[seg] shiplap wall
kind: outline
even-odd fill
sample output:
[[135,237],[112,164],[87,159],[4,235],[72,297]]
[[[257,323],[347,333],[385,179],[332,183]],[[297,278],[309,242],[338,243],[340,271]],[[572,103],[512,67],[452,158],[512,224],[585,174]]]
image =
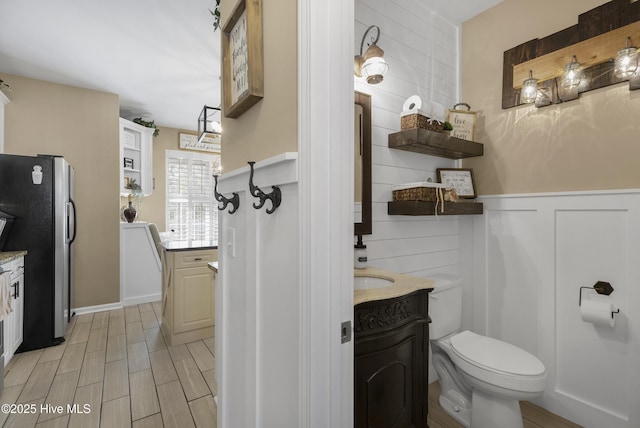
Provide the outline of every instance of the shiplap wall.
[[[459,273],[459,242],[460,220],[456,217],[415,217],[387,215],[387,203],[392,197],[392,184],[423,181],[430,177],[435,180],[437,167],[455,167],[455,161],[388,148],[388,134],[400,131],[400,115],[404,101],[411,95],[418,95],[424,100],[432,100],[450,109],[458,100],[459,88],[459,27],[448,22],[417,0],[364,0],[355,2],[355,54],[359,52],[361,39],[369,25],[380,26],[381,34],[378,44],[384,51],[389,68],[382,83],[371,86],[355,78],[355,90],[372,95],[372,166],[373,234],[364,237],[368,252],[369,264],[376,267],[402,273],[425,276],[435,272]],[[368,36],[364,48],[370,40]]]

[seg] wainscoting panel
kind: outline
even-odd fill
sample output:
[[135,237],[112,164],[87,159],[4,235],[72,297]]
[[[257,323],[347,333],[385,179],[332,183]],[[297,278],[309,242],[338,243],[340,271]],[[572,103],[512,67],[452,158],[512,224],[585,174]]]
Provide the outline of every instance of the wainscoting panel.
[[490,256],[487,260],[487,313],[492,315],[486,318],[488,335],[500,338],[535,354],[538,349],[537,341],[538,285],[541,281],[538,274],[537,245],[538,238],[536,231],[537,211],[487,211],[488,238],[487,243],[487,252]]
[[[546,392],[536,403],[587,428],[636,428],[640,426],[640,333],[640,190],[489,196],[479,198],[485,205],[485,214],[462,223],[460,251],[465,287],[465,301],[469,302],[473,330],[517,345],[536,355],[545,365],[548,376]],[[579,304],[579,286],[591,287],[598,281],[609,281],[615,289],[610,298],[620,309],[614,328],[596,326],[582,321]],[[586,289],[584,296],[596,293]]]
[[272,191],[271,186],[279,186],[282,193],[282,203],[272,215],[265,212],[272,207],[270,200],[259,210],[252,206],[258,200],[249,194],[249,171],[247,166],[221,176],[220,192],[229,197],[233,191],[239,194],[241,207],[233,214],[220,210],[219,237],[219,272],[216,293],[216,372],[219,396],[218,406],[223,426],[234,427],[267,427],[274,426],[291,427],[299,425],[300,367],[300,327],[299,218],[298,172],[297,153],[285,153],[276,157],[256,163],[254,181],[266,194]]

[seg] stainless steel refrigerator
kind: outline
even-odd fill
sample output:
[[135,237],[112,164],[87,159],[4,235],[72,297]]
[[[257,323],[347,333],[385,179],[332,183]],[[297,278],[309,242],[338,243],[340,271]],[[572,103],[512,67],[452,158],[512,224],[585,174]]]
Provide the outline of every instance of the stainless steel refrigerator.
[[15,216],[12,227],[0,251],[26,250],[25,262],[24,305],[24,340],[17,352],[26,351],[55,345],[64,341],[65,330],[71,318],[71,298],[73,287],[73,244],[76,234],[76,212],[74,200],[74,170],[64,158],[59,156],[41,155],[36,156],[0,155],[0,210]]

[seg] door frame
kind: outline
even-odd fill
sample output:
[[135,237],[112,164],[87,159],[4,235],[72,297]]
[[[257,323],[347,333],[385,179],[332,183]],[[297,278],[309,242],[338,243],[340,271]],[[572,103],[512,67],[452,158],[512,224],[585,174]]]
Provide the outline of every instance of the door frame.
[[298,119],[299,159],[301,328],[300,333],[300,427],[310,428],[345,427],[353,425],[353,341],[341,344],[341,322],[353,320],[353,151],[351,145],[353,130],[353,100],[354,86],[352,74],[354,35],[354,1],[328,0],[324,2],[309,0],[298,0]]

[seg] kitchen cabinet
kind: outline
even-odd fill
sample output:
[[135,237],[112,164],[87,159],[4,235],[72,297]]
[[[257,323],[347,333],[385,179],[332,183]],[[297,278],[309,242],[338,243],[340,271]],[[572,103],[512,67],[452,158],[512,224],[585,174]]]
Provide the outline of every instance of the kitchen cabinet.
[[3,325],[4,343],[4,365],[6,366],[12,358],[14,354],[23,341],[23,325],[24,303],[24,256],[19,256],[11,261],[0,264],[0,271],[10,271],[11,284],[10,291],[11,304],[13,310],[9,315],[5,317]]
[[154,187],[152,162],[153,138],[154,129],[145,127],[120,117],[120,192],[121,196],[125,196],[131,193],[130,185],[133,181],[140,186],[145,197],[152,193]]
[[354,375],[354,428],[385,427],[427,427],[428,352],[429,342],[428,290],[420,290],[395,298],[367,302],[356,305],[354,311],[355,342],[354,347],[355,360]]
[[217,249],[202,249],[175,251],[164,249],[162,254],[163,270],[162,313],[162,330],[166,340],[172,346],[214,336],[215,319],[215,279],[213,271],[207,267],[209,263],[217,260]]

